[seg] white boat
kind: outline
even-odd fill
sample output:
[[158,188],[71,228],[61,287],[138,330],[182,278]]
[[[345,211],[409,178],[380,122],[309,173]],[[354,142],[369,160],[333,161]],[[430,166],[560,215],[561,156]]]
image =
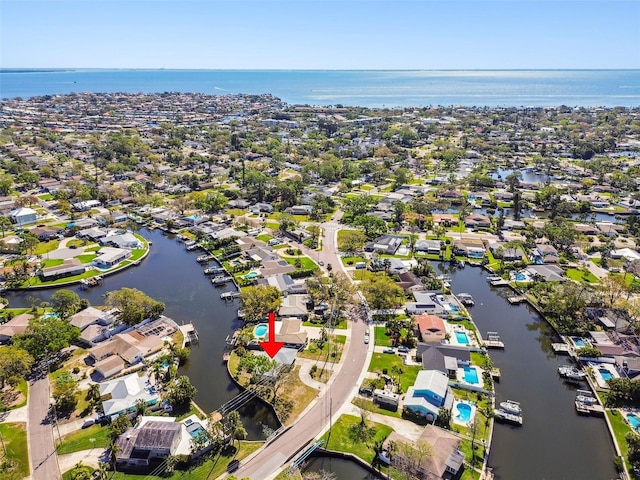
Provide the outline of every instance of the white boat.
[[519,402],[516,402],[511,400],[507,400],[500,403],[499,405],[501,409],[502,410],[510,414],[521,416],[522,412]]
[[584,378],[587,374],[581,371],[574,366],[570,365],[562,365],[558,367],[558,372],[561,377],[571,380],[580,380]]
[[487,283],[488,282],[494,282],[503,280],[502,277],[501,277],[497,275],[491,275],[486,278]]
[[597,403],[597,399],[595,397],[587,395],[577,394],[575,401],[587,405],[593,405]]

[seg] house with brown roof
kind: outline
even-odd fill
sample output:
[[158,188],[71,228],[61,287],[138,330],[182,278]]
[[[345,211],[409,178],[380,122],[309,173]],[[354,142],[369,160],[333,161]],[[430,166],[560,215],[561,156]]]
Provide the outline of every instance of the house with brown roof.
[[[416,442],[396,432],[392,432],[384,442],[383,451],[379,456],[380,460],[389,465],[404,469],[407,467],[407,462],[412,463],[411,468],[424,478],[437,479],[458,479],[464,468],[464,462],[465,454],[460,451],[461,438],[444,429],[428,424]],[[420,444],[427,445],[431,453],[427,455],[419,455]],[[411,454],[409,449],[416,450],[415,454]]]
[[425,314],[413,315],[413,324],[421,341],[427,343],[434,343],[432,342],[440,343],[445,337],[446,333],[445,321],[440,317],[435,315]]
[[491,222],[490,218],[484,215],[476,213],[473,213],[465,217],[464,221],[466,227],[473,228],[488,228],[491,226]]
[[17,315],[10,320],[1,325],[0,326],[0,343],[4,343],[11,339],[15,335],[25,333],[30,321],[34,316],[27,313],[22,313],[24,314]]

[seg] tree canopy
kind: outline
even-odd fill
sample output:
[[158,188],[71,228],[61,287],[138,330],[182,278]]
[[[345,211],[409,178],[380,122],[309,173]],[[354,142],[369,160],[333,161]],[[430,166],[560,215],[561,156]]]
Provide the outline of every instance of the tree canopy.
[[404,299],[404,292],[392,279],[386,276],[374,276],[363,281],[361,285],[362,290],[370,307],[375,310],[384,309],[393,309],[399,307],[402,303]]
[[242,307],[244,311],[244,317],[247,322],[254,322],[266,317],[268,313],[277,311],[280,307],[282,301],[281,297],[281,293],[276,287],[272,286],[259,285],[247,287],[241,290],[240,297],[242,303]]
[[33,363],[33,357],[25,350],[24,350],[11,345],[0,348],[0,389],[4,388],[5,384],[13,386],[17,385],[30,370]]
[[120,317],[122,321],[128,325],[134,325],[148,318],[158,318],[165,308],[165,304],[148,296],[138,289],[132,288],[123,288],[116,291],[112,291],[107,294],[106,301],[107,306],[118,309],[121,312]]
[[14,336],[12,342],[14,346],[25,350],[36,360],[40,360],[53,353],[59,352],[65,348],[69,347],[73,342],[77,340],[80,334],[80,330],[70,324],[66,321],[55,317],[49,317],[45,318],[36,318],[31,320],[24,334],[19,334]]
[[53,309],[61,318],[65,319],[77,312],[80,306],[80,302],[81,300],[78,294],[70,290],[62,289],[55,292],[51,297],[51,305]]

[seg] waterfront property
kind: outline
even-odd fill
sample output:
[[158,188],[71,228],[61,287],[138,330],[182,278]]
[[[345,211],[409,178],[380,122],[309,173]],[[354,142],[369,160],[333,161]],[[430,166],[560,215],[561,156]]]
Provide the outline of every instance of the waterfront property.
[[597,363],[589,362],[588,366],[593,375],[595,381],[600,388],[608,388],[608,381],[614,378],[620,378],[620,376],[616,369],[614,365],[607,363]]
[[114,418],[123,412],[132,411],[135,407],[136,403],[143,401],[147,406],[155,405],[159,399],[159,394],[151,384],[149,377],[146,374],[141,376],[137,373],[134,373],[109,381],[101,383],[99,389],[101,398],[105,398],[102,402],[103,411],[105,416]]
[[404,403],[404,408],[413,414],[423,417],[428,421],[432,422],[438,417],[439,409],[442,407],[451,410],[454,401],[453,394],[448,383],[448,378],[446,374],[437,370],[423,370],[418,373],[413,386],[409,387],[405,396]]

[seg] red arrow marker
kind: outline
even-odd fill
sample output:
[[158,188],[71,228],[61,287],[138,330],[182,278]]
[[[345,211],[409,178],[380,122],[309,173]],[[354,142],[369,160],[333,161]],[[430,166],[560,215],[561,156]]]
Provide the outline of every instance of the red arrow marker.
[[285,342],[275,342],[275,315],[274,311],[269,313],[268,330],[268,342],[259,342],[265,352],[272,358],[274,357],[283,346]]

